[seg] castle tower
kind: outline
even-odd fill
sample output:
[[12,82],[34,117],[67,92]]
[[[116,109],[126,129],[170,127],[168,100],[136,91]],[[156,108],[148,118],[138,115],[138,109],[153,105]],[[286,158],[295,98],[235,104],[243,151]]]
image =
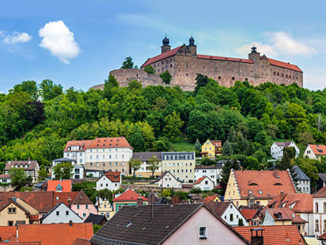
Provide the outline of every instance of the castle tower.
[[257,49],[254,45],[251,49],[251,53],[247,56],[249,56],[249,59],[253,60],[254,62],[255,63],[259,61],[260,59],[260,54],[261,53],[257,52]]
[[196,47],[194,38],[191,36],[189,39],[189,43],[188,47],[191,52],[192,55],[196,55],[197,53],[197,47]]
[[162,41],[163,45],[161,47],[161,53],[163,53],[168,51],[172,48],[171,47],[169,44],[169,40],[165,35],[165,37]]

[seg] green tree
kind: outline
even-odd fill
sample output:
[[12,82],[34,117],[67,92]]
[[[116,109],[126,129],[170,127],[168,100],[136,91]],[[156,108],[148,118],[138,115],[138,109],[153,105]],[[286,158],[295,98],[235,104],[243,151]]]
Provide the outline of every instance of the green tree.
[[168,115],[166,118],[166,124],[164,128],[163,129],[163,133],[165,133],[166,137],[170,138],[172,140],[176,139],[177,137],[181,136],[181,129],[184,123],[181,119],[179,114],[177,114],[174,110],[173,113]]
[[132,69],[134,68],[134,64],[131,57],[126,57],[122,64],[121,69]]
[[38,99],[38,90],[37,85],[35,81],[24,81],[20,84],[18,84],[14,86],[14,92],[26,92],[31,96],[34,101]]
[[154,177],[154,174],[157,169],[159,169],[160,161],[156,158],[158,157],[154,156],[149,159],[147,165],[148,163],[148,168],[151,172],[151,177]]
[[149,65],[145,67],[144,70],[146,72],[149,74],[155,74],[155,68],[154,70],[153,66]]
[[142,163],[143,162],[139,159],[131,159],[129,162],[129,164],[131,171],[133,175],[134,177],[136,172],[139,169]]
[[63,90],[61,85],[60,84],[58,85],[54,84],[53,81],[49,80],[43,80],[41,84],[40,85],[40,93],[44,101],[47,101],[52,99],[62,94]]
[[197,74],[197,76],[195,80],[196,80],[196,86],[194,90],[194,94],[196,95],[201,87],[205,87],[209,82],[209,78],[207,76],[199,74]]
[[55,179],[70,179],[72,175],[71,172],[73,167],[71,163],[69,162],[63,162],[65,163],[58,164],[53,168]]
[[160,74],[160,78],[161,78],[163,83],[168,84],[170,84],[170,82],[172,78],[172,77],[169,71],[166,71]]
[[44,167],[40,169],[39,172],[38,181],[42,181],[46,179],[48,176],[48,172]]
[[25,172],[23,168],[11,168],[9,171],[10,176],[11,180],[11,184],[14,186],[18,189],[19,189],[27,185],[31,185],[32,180],[26,176]]
[[285,147],[283,151],[283,157],[278,167],[282,170],[285,170],[290,168],[293,160],[295,158],[296,152],[294,147]]

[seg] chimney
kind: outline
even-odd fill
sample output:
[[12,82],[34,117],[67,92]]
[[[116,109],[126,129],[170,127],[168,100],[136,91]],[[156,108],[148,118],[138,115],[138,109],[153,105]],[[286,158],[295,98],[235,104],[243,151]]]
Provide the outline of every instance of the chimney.
[[275,178],[279,179],[281,177],[278,176],[277,169],[274,169],[274,173],[273,173]]
[[263,233],[263,229],[261,228],[257,228],[255,229],[250,229],[251,233],[251,245],[263,245],[264,243]]
[[69,226],[71,227],[73,223],[72,224],[72,220],[69,220]]
[[142,200],[141,196],[140,194],[137,200],[137,206],[141,206],[143,203],[143,198]]
[[69,196],[68,198],[68,206],[70,209],[72,200]]
[[280,192],[280,198],[282,201],[285,196],[284,191],[282,189]]

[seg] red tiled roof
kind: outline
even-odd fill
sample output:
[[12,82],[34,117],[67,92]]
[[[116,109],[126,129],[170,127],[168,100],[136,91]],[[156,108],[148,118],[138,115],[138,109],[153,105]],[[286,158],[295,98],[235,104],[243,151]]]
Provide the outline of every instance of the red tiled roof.
[[272,65],[288,69],[300,72],[302,72],[302,71],[298,66],[288,63],[276,60],[269,58],[268,59],[268,60],[271,64]]
[[93,204],[90,200],[86,194],[86,193],[82,190],[78,192],[76,198],[73,200],[73,204]]
[[247,226],[242,226],[234,227],[235,230],[246,239],[251,242],[251,229],[263,229],[264,245],[285,245],[283,244],[291,245],[306,244],[305,240],[304,239],[301,235],[296,225],[286,225],[282,226],[253,226],[255,227]]
[[288,171],[264,171],[246,170],[240,171],[234,171],[235,176],[239,187],[241,198],[246,198],[250,195],[249,191],[257,198],[271,199],[276,196],[282,191],[285,193],[296,193],[295,187],[292,181]]
[[326,186],[323,187],[314,194],[311,196],[314,198],[321,198],[326,197]]
[[253,63],[253,61],[249,59],[244,59],[234,58],[226,57],[216,56],[206,55],[202,55],[198,54],[197,57],[200,59],[207,59],[220,60],[229,61],[240,62],[249,63]]
[[53,192],[53,207],[59,203],[61,202],[65,204],[66,206],[71,207],[71,205],[76,198],[79,193],[79,192],[75,191],[77,192]]
[[312,213],[313,211],[313,202],[312,195],[305,193],[287,193],[285,194],[280,194],[274,198],[273,199],[273,200],[269,202],[267,206],[269,207],[276,208],[280,208],[282,207],[289,208],[292,210],[297,213]]
[[253,219],[256,215],[258,211],[259,210],[253,209],[241,209],[240,211],[241,213],[247,221]]
[[311,148],[315,155],[326,155],[326,146],[324,145],[317,145],[309,144],[310,148]]
[[91,223],[73,223],[72,225],[68,224],[41,224],[19,225],[18,228],[18,242],[24,242],[39,241],[43,244],[50,245],[70,245],[78,238],[90,239],[93,235],[93,228]]
[[[219,217],[221,217],[224,213],[231,203],[229,202],[209,202],[205,203],[205,206],[210,210],[216,215]],[[236,208],[235,205],[234,207]]]
[[120,182],[120,172],[106,172],[105,175],[108,179],[110,179],[111,182]]
[[16,227],[14,226],[0,226],[0,236],[2,241],[6,240],[10,240],[16,237]]
[[88,148],[129,148],[133,149],[132,148],[128,142],[125,137],[108,137],[106,138],[97,138],[91,142]]
[[204,199],[205,204],[207,202],[214,202],[216,198],[220,199],[217,194],[210,196],[206,196]]
[[72,245],[91,245],[91,244],[87,239],[77,238],[73,243]]
[[208,176],[204,176],[200,178],[194,183],[194,185],[199,184]]
[[211,142],[214,146],[218,148],[222,147],[222,141],[220,140],[211,140]]
[[141,67],[142,68],[152,64],[156,62],[164,59],[175,55],[183,45],[181,46],[180,46],[176,48],[170,50],[154,57],[148,59]]
[[138,197],[139,198],[140,196],[143,201],[147,201],[149,200],[145,197],[139,194],[131,189],[128,189],[119,196],[113,199],[113,202],[117,202],[130,201],[137,201]]
[[[270,212],[269,213],[275,221],[282,220],[288,220],[292,221],[293,224],[296,224],[307,223],[307,221],[301,218],[301,217],[294,213],[294,211],[288,208],[268,208],[267,207],[266,212]],[[279,219],[277,216],[280,212],[281,216]]]
[[200,166],[195,166],[195,169],[216,169],[217,168],[216,165],[198,165]]
[[24,170],[35,170],[35,168],[36,168],[38,164],[37,161],[7,161],[6,163],[5,170],[9,170],[13,167],[24,168]]
[[9,174],[1,174],[0,177],[0,179],[10,179],[11,178]]
[[70,151],[72,150],[67,148],[74,146],[80,146],[81,148],[81,149],[77,151],[85,151],[88,147],[88,145],[93,141],[91,140],[74,140],[72,141],[68,141],[66,144],[64,151]]
[[57,186],[60,184],[62,188],[62,192],[71,192],[72,186],[72,180],[48,180],[47,183],[47,191],[55,191],[57,190]]

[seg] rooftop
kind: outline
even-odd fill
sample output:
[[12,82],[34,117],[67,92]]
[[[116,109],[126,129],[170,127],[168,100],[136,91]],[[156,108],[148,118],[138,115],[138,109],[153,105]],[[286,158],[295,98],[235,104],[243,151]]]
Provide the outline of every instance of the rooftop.
[[116,171],[115,172],[111,171],[112,172],[106,172],[104,175],[112,182],[120,182],[120,177],[121,179],[120,175],[121,176],[120,172]]
[[127,190],[117,197],[113,199],[113,202],[117,202],[130,201],[137,201],[140,196],[143,201],[150,201],[145,197],[143,196],[131,189],[127,189]]
[[311,148],[315,155],[326,155],[326,146],[324,145],[319,145],[309,144],[310,148]]
[[313,204],[312,195],[304,193],[284,193],[286,194],[281,193],[275,197],[268,203],[268,207],[280,208],[283,207],[289,208],[293,210],[294,212],[299,213],[312,213],[313,211]]
[[61,192],[71,192],[72,188],[72,180],[68,179],[70,180],[48,180],[47,183],[47,191],[57,191],[57,187],[60,185],[62,188]]

